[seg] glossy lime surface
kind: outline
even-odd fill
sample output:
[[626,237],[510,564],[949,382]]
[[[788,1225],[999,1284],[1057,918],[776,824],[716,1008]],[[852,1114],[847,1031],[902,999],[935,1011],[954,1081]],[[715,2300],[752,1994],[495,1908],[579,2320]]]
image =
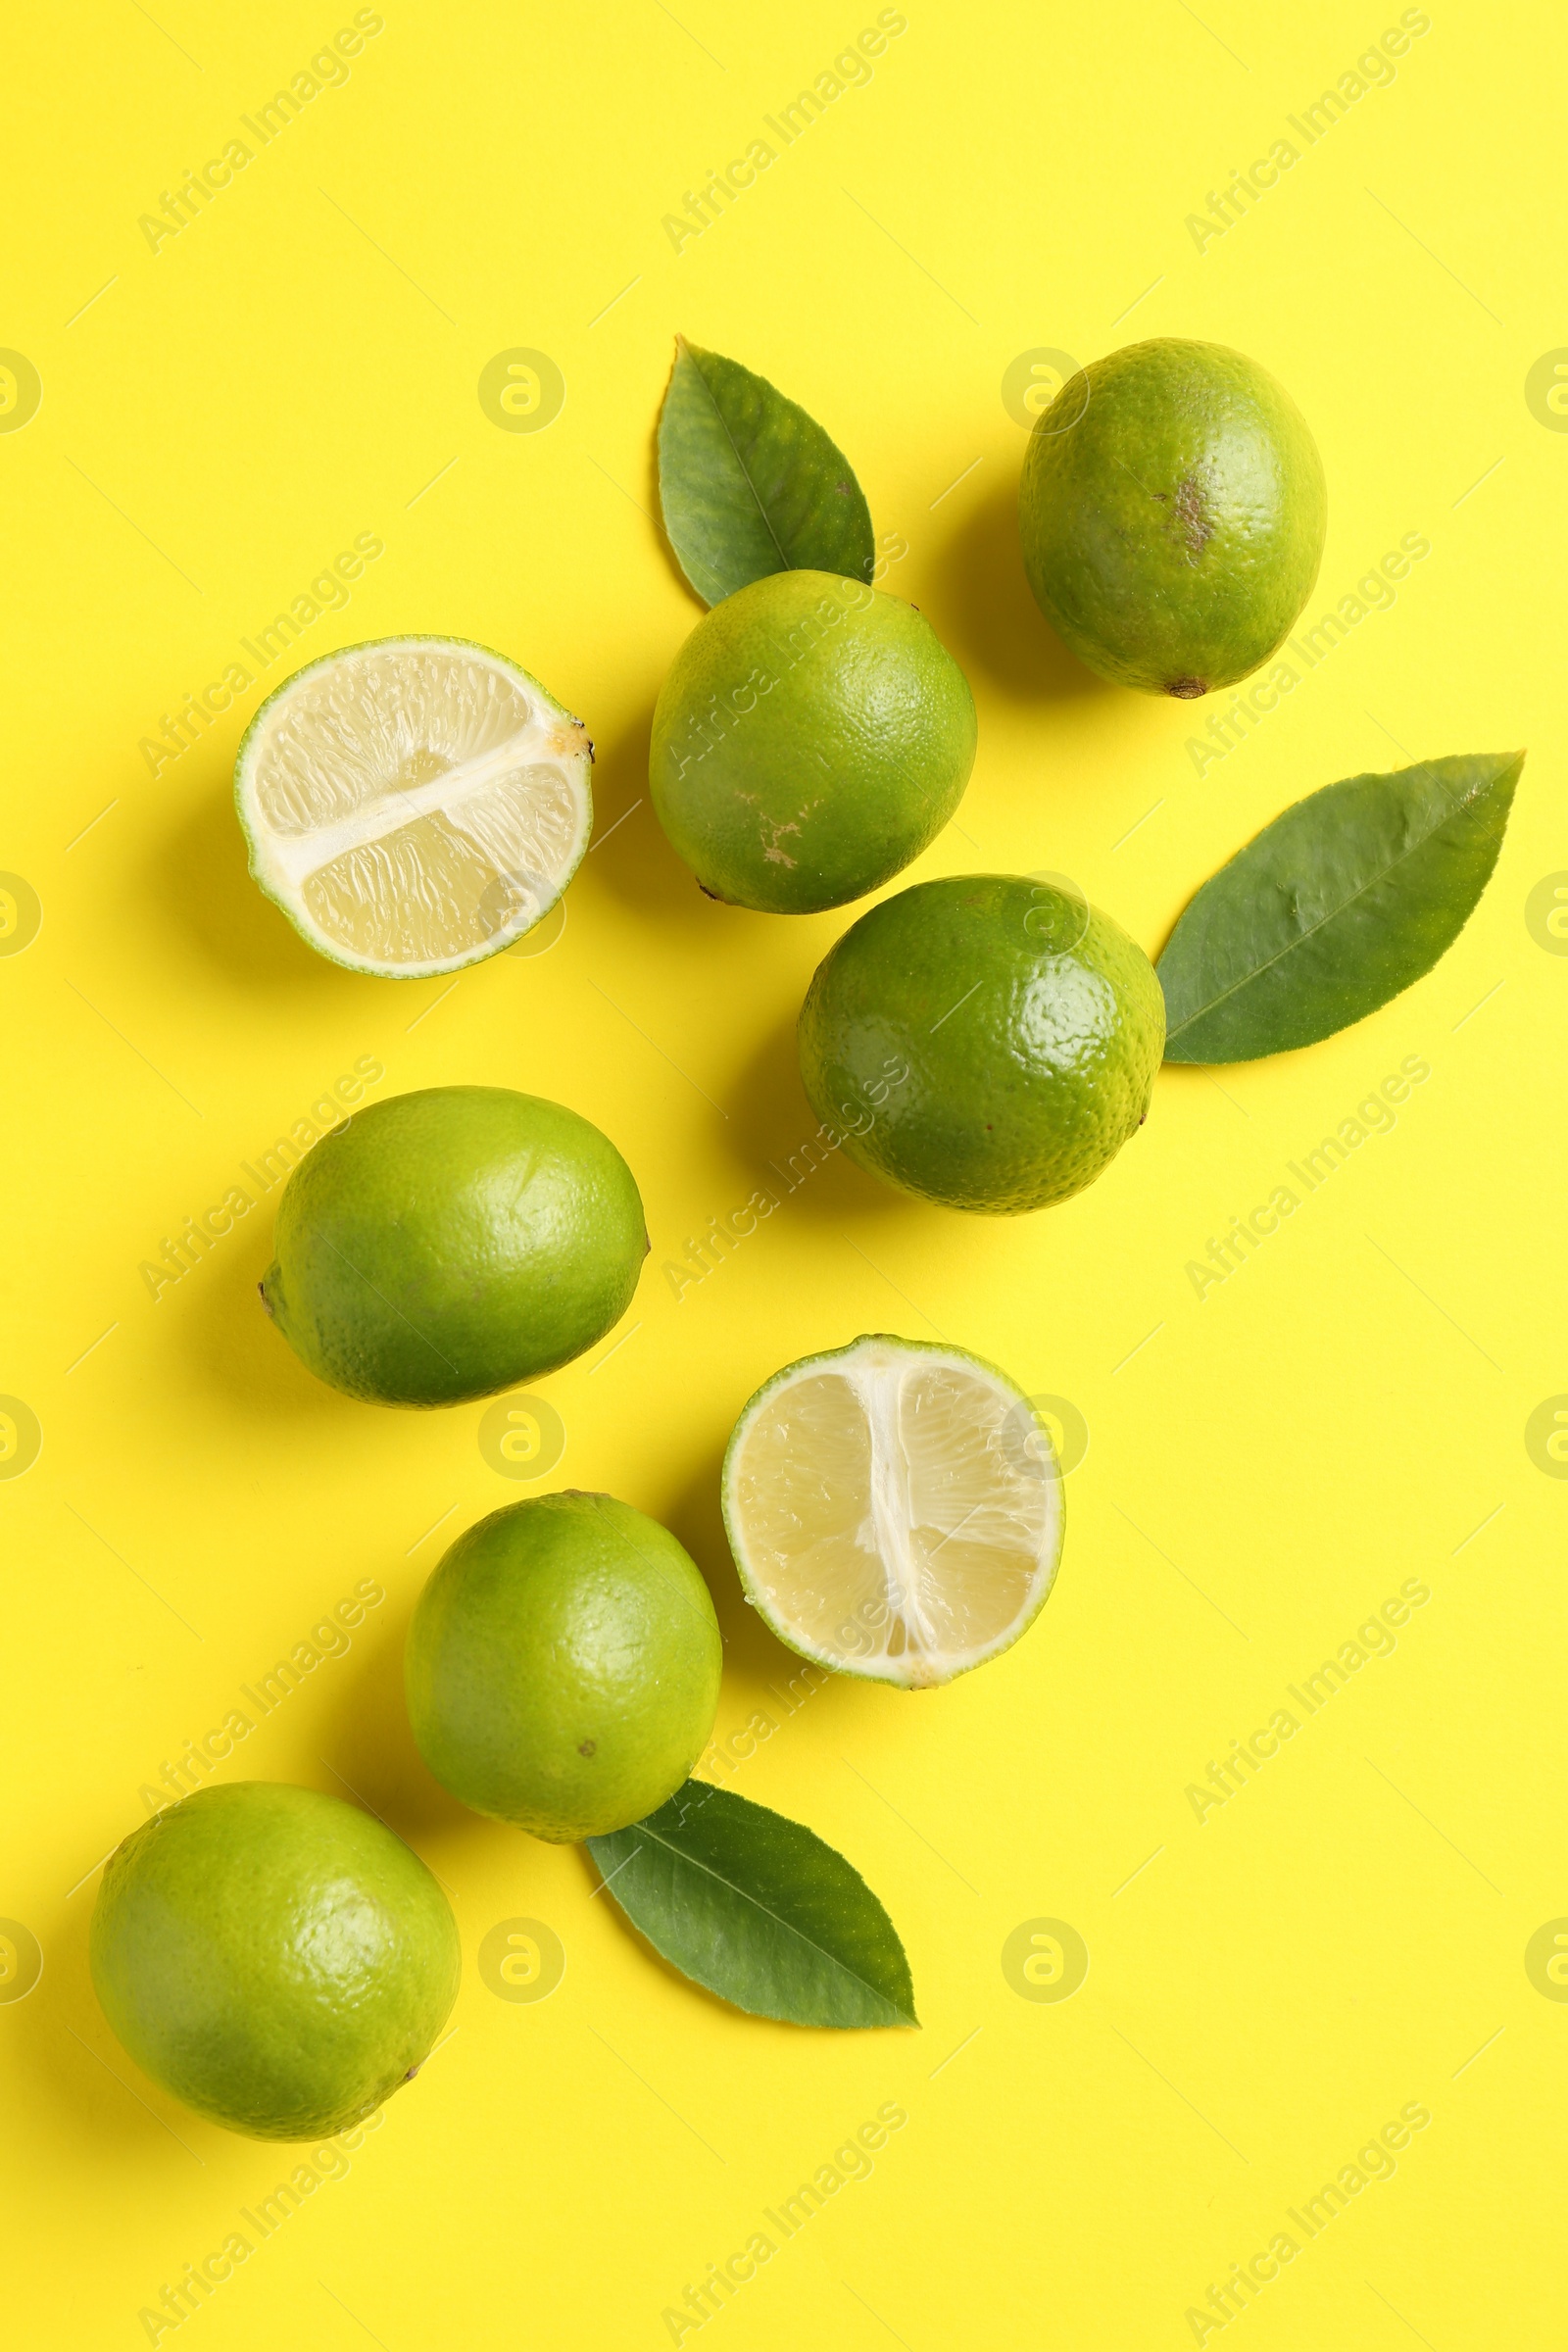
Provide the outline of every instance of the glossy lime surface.
[[1094,1181],[1143,1122],[1164,1044],[1164,1009],[1159,984],[1143,950],[1107,916],[1051,885],[1013,875],[949,877],[913,886],[870,909],[832,949],[813,978],[799,1020],[802,1080],[820,1120],[842,1137],[845,1153],[887,1182],[948,1206],[997,1215],[1025,1212],[1064,1200]]
[[587,1120],[560,1103],[495,1087],[450,1087],[404,1095],[371,1105],[318,1143],[289,1178],[278,1208],[273,1262],[261,1285],[265,1304],[300,1358],[320,1378],[358,1397],[392,1404],[435,1407],[486,1396],[560,1366],[602,1338],[627,1309],[648,1245],[641,1200],[632,1174],[611,1141]]
[[1116,351],[1071,377],[1037,420],[1027,448],[1020,493],[1020,525],[1026,572],[1040,609],[1072,651],[1100,676],[1146,691],[1191,699],[1241,680],[1261,664],[1289,636],[1317,576],[1327,523],[1322,463],[1306,422],[1282,385],[1245,355],[1216,344],[1162,337]]
[[925,848],[956,808],[971,771],[977,735],[974,703],[963,673],[914,607],[858,581],[825,572],[787,569],[755,581],[713,607],[676,656],[656,709],[650,759],[653,803],[669,839],[710,895],[756,909],[799,913],[839,906],[888,881]]
[[373,2111],[426,2058],[454,2004],[462,1966],[458,1931],[445,1895],[426,1866],[378,1819],[331,1796],[281,1784],[238,1783],[206,1788],[155,1817],[122,1843],[107,1865],[90,1929],[90,1966],[98,1998],[117,2036],[144,2073],[195,2111],[238,2132],[271,2140],[324,2137]]
[[414,1736],[430,1770],[463,1803],[552,1841],[576,1841],[623,1828],[659,1807],[686,1778],[711,1736],[723,1645],[709,1590],[691,1557],[667,1529],[611,1495],[569,1492],[534,1497],[496,1511],[458,1539],[430,1578],[416,1606],[406,1652],[406,1690]]

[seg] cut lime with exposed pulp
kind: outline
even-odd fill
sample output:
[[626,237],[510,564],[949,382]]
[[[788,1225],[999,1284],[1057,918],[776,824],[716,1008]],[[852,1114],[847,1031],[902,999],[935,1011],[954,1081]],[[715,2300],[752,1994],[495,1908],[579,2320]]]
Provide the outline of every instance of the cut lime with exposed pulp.
[[375,641],[326,656],[288,678],[261,707],[241,742],[235,772],[236,803],[255,879],[314,948],[351,969],[386,976],[426,978],[462,968],[514,945],[555,906],[586,850],[592,819],[590,744],[582,726],[528,672],[480,646],[434,636]]
[[1054,1579],[1064,1529],[1061,1479],[1049,1428],[1025,1393],[1002,1371],[963,1350],[874,1335],[783,1368],[748,1402],[731,1438],[723,1469],[723,1507],[730,1544],[747,1595],[775,1634],[797,1652],[828,1668],[912,1690],[941,1685],[1009,1647],[1039,1612]]

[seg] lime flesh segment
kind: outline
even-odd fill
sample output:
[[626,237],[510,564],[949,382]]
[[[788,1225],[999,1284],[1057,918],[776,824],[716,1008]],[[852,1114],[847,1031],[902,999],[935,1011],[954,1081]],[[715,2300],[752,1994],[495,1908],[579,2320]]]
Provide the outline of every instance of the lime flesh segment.
[[591,822],[590,746],[582,727],[529,674],[485,649],[455,640],[415,638],[374,642],[327,657],[291,677],[259,710],[239,749],[235,794],[255,877],[315,948],[353,968],[389,976],[428,976],[459,969],[514,943],[555,906],[585,851]]
[[1002,1372],[963,1351],[876,1335],[781,1370],[746,1406],[729,1445],[722,1478],[726,1526],[747,1595],[778,1637],[803,1655],[846,1673],[912,1689],[941,1685],[1010,1646],[1044,1604],[1059,1558],[1063,1520],[1060,1476],[1049,1433],[1025,1394]]

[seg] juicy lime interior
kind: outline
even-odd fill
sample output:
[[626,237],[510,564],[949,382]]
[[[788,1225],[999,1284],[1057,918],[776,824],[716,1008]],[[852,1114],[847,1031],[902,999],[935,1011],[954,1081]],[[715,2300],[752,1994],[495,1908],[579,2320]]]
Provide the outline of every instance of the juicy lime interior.
[[407,640],[351,649],[298,673],[261,710],[239,756],[239,801],[257,877],[316,946],[358,968],[420,975],[461,966],[521,935],[555,904],[583,853],[590,821],[589,746],[583,730],[527,674],[480,648],[444,640]]
[[805,1654],[851,1672],[913,1688],[942,1683],[1005,1647],[1030,1620],[1048,1592],[1061,1543],[1060,1484],[1050,1441],[1023,1394],[988,1366],[962,1353],[878,1338],[790,1368],[754,1398],[736,1431],[725,1467],[725,1501],[732,1542],[750,1596],[776,1633]]

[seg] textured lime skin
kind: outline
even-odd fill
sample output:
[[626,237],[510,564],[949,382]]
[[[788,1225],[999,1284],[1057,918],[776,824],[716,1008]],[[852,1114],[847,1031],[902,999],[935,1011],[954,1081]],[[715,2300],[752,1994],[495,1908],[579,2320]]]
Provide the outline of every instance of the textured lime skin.
[[337,1798],[282,1784],[242,1783],[207,1788],[153,1818],[123,1841],[107,1866],[89,1931],[89,1964],[100,2003],[119,2039],[146,2074],[189,2107],[232,2131],[265,2139],[318,2139],[372,2112],[426,2058],[454,2004],[462,1969],[458,1930],[446,1898],[426,1866],[382,1823]]
[[710,1595],[693,1560],[671,1534],[636,1509],[606,1494],[565,1492],[527,1499],[495,1512],[460,1537],[440,1562],[416,1603],[406,1651],[406,1690],[414,1737],[432,1774],[467,1806],[554,1842],[577,1841],[624,1828],[656,1809],[683,1783],[710,1737],[719,1688],[722,1642]]
[[1110,918],[1052,887],[1013,875],[942,878],[913,886],[870,909],[833,947],[813,977],[799,1019],[800,1065],[808,1097],[849,1156],[889,1183],[943,1205],[982,1213],[1020,1214],[1065,1200],[1095,1180],[1144,1120],[1164,1046],[1164,1006],[1158,981],[1144,952]]
[[358,1397],[390,1404],[435,1407],[484,1396],[561,1366],[604,1336],[630,1304],[648,1244],[641,1199],[629,1168],[600,1129],[563,1105],[504,1089],[454,1086],[405,1095],[370,1105],[318,1144],[289,1178],[278,1208],[272,1263],[262,1284],[263,1300],[302,1361],[322,1379]]
[[965,676],[913,606],[838,575],[799,568],[756,580],[715,606],[692,633],[670,668],[656,709],[650,758],[652,802],[672,844],[710,896],[761,910],[801,914],[843,905],[890,879],[924,849],[953,814],[967,783],[977,743],[974,704]]
[[1327,522],[1322,463],[1309,429],[1284,388],[1246,356],[1219,345],[1164,338],[1132,345],[1092,364],[1066,383],[1037,420],[1027,448],[1019,496],[1024,564],[1038,604],[1072,652],[1102,677],[1146,691],[1190,699],[1245,678],[1286,641],[1317,577]]

